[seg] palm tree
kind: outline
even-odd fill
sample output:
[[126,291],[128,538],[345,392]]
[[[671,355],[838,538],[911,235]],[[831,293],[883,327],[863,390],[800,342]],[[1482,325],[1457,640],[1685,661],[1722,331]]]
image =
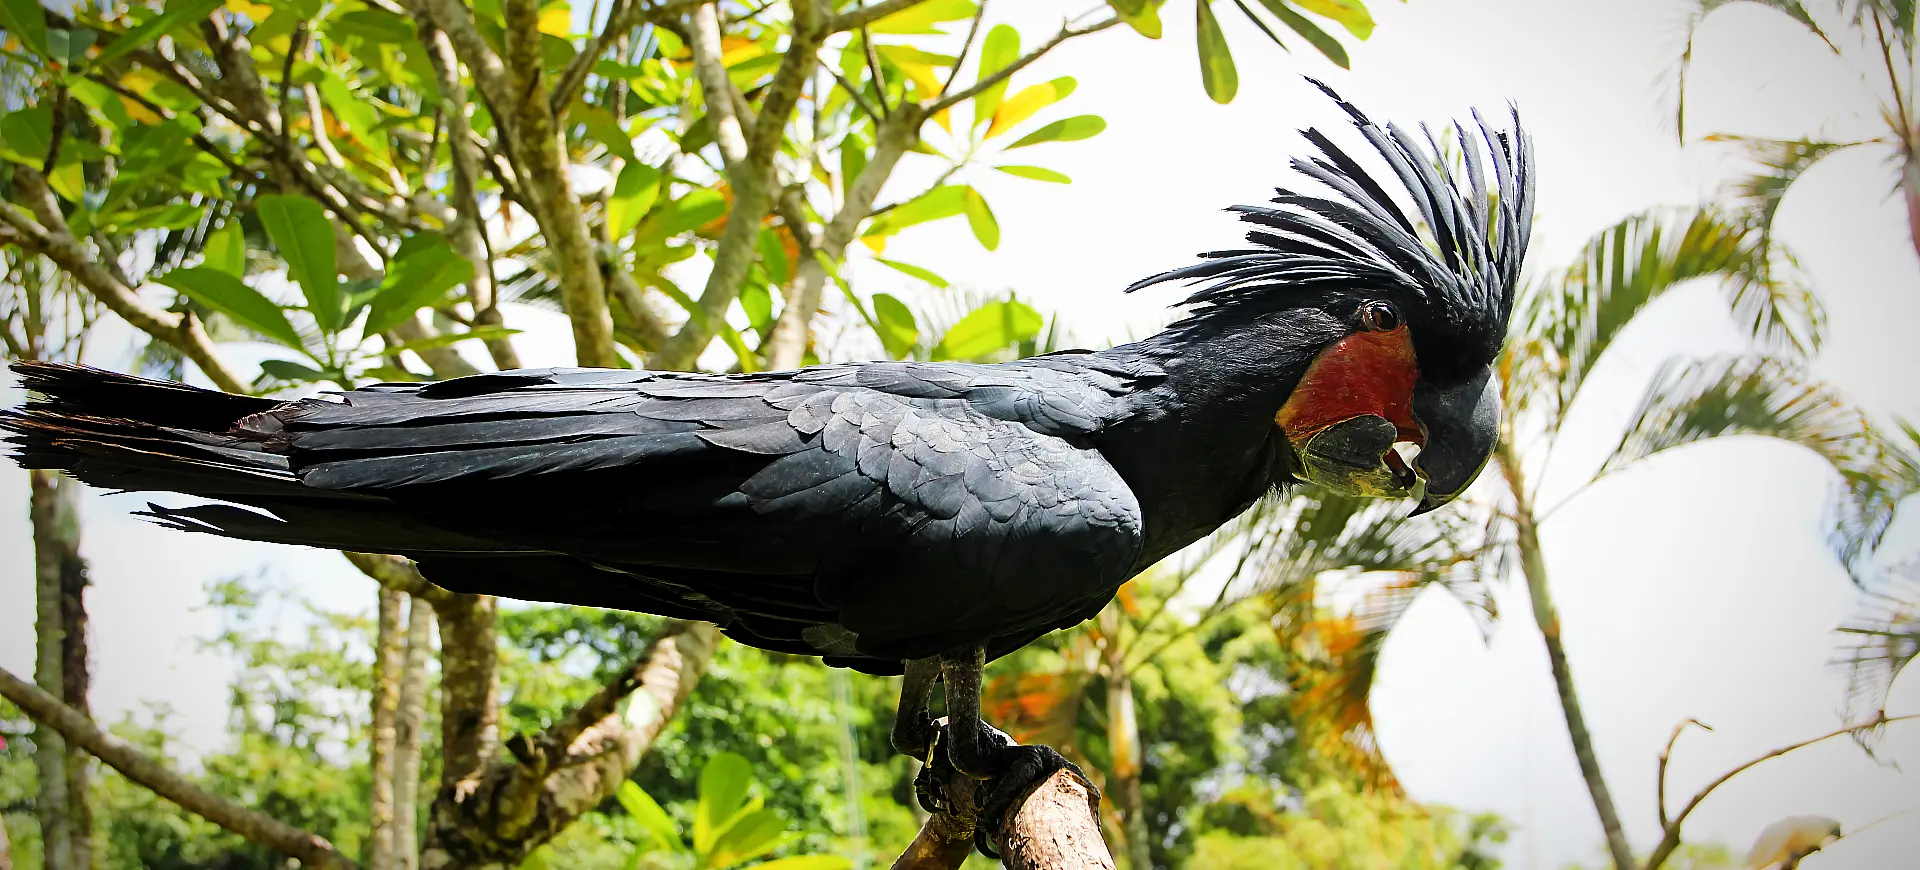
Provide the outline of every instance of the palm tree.
[[[1716,132],[1705,138],[1743,144],[1755,164],[1754,172],[1732,184],[1729,190],[1739,204],[1742,218],[1757,227],[1762,248],[1771,248],[1771,224],[1788,188],[1819,160],[1838,151],[1863,146],[1889,149],[1890,164],[1898,166],[1894,183],[1905,199],[1913,247],[1920,254],[1920,113],[1914,102],[1915,0],[1835,0],[1830,11],[1818,17],[1801,0],[1745,0],[1777,11],[1803,27],[1833,55],[1858,70],[1863,85],[1878,97],[1888,134],[1871,140],[1838,142],[1809,139],[1787,140],[1749,137]],[[1736,0],[1693,0],[1696,8],[1687,26],[1687,40],[1678,64],[1675,116],[1680,138],[1685,141],[1686,81],[1691,65],[1695,33],[1708,17]],[[1822,26],[1821,19],[1832,16],[1838,26]]]

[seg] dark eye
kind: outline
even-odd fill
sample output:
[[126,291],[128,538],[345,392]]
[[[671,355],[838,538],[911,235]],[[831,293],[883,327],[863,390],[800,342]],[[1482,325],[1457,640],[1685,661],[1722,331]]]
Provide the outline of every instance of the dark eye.
[[1360,322],[1364,329],[1371,331],[1390,331],[1401,326],[1401,319],[1396,309],[1389,303],[1378,301],[1371,301],[1362,304],[1358,311]]

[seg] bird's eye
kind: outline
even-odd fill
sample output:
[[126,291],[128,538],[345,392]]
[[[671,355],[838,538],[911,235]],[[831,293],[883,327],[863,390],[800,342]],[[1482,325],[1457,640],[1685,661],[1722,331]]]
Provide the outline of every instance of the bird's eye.
[[1362,304],[1358,312],[1360,321],[1364,329],[1371,331],[1390,331],[1401,326],[1401,319],[1396,309],[1389,303],[1378,301],[1371,301]]

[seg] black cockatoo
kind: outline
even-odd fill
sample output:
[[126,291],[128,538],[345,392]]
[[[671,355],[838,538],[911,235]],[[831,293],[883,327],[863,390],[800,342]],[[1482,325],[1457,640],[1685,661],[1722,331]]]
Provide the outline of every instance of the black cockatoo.
[[152,510],[152,517],[177,528],[246,539],[405,555],[433,582],[456,591],[614,608],[713,622],[738,642],[878,674],[906,674],[893,743],[902,752],[930,762],[937,734],[927,706],[936,679],[946,681],[946,759],[1003,798],[1063,762],[1046,747],[1013,746],[978,715],[983,663],[1096,614],[1129,578],[1229,521],[1269,491],[1303,482],[1350,494],[1418,498],[1421,512],[1448,503],[1472,482],[1492,453],[1500,422],[1493,364],[1505,337],[1531,221],[1534,155],[1515,113],[1511,131],[1457,124],[1462,159],[1446,161],[1432,134],[1379,125],[1341,101],[1384,171],[1375,176],[1316,129],[1304,133],[1320,154],[1290,164],[1320,192],[1281,191],[1268,207],[1237,207],[1251,244],[1139,282],[1199,281],[1186,317],[1151,338],[1102,351],[1070,350],[998,365],[880,361],[741,375],[571,369],[507,371],[430,384],[380,385],[298,402],[230,395],[73,366],[23,362],[13,366],[37,398],[1,419],[25,466],[60,469],[105,489],[175,491],[228,503]]

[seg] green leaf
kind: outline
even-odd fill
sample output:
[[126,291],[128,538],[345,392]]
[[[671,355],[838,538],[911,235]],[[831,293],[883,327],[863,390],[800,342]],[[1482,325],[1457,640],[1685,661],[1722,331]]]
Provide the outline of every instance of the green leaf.
[[707,855],[705,866],[716,868],[728,868],[768,853],[778,846],[786,835],[787,824],[777,811],[769,809],[761,809],[746,814],[735,821],[715,840],[712,850]]
[[675,851],[684,851],[685,847],[670,816],[654,799],[636,784],[629,780],[621,783],[616,792],[616,798],[629,815],[637,821],[645,831],[651,835],[659,848]]
[[660,191],[660,170],[641,162],[629,162],[620,172],[612,195],[607,202],[607,219],[611,238],[618,240],[629,234],[652,207]]
[[660,242],[683,233],[692,231],[726,214],[728,206],[724,197],[717,191],[710,188],[700,188],[688,192],[678,199],[672,201],[643,220],[637,232],[636,242],[643,245]]
[[893,359],[904,359],[919,343],[919,329],[911,309],[891,294],[880,293],[873,296],[873,308],[876,320],[876,332],[887,352]]
[[156,40],[182,24],[206,18],[223,5],[223,0],[169,0],[161,13],[128,30],[106,45],[93,61],[93,66],[98,68],[127,53]]
[[319,81],[319,89],[327,108],[363,147],[383,162],[392,162],[385,133],[377,128],[380,118],[379,111],[371,101],[371,96],[356,93],[345,80],[330,72],[323,72]]
[[809,855],[807,856],[792,856],[754,865],[750,870],[849,870],[853,866],[851,861],[844,857],[829,855]]
[[765,270],[770,281],[775,284],[782,285],[786,284],[790,277],[791,268],[778,232],[771,227],[763,228],[757,239],[757,247],[761,265]]
[[130,212],[119,212],[101,217],[97,220],[101,227],[113,232],[128,232],[151,229],[184,229],[199,224],[205,213],[205,207],[183,202],[137,209]]
[[968,0],[928,0],[882,18],[872,23],[868,29],[873,33],[900,34],[938,34],[943,32],[932,25],[945,22],[970,19],[978,10],[977,4]]
[[278,305],[244,283],[236,276],[215,268],[203,266],[172,270],[157,278],[158,282],[213,310],[217,311],[250,330],[290,348],[302,349],[302,341]]
[[246,251],[244,233],[238,221],[230,219],[219,229],[211,233],[204,246],[202,265],[237,278],[244,278],[246,271]]
[[1308,11],[1330,19],[1340,24],[1358,39],[1365,40],[1369,38],[1374,28],[1374,22],[1362,0],[1291,0],[1296,4]]
[[1075,78],[1064,76],[1048,82],[1027,87],[1000,105],[984,138],[992,138],[1010,129],[1030,117],[1041,109],[1065,99],[1077,88]]
[[[46,175],[49,187],[62,198],[72,203],[80,203],[84,200],[85,188],[84,167],[82,161],[68,158],[67,149],[63,149],[59,165]],[[201,209],[188,205],[197,214]]]
[[417,352],[442,348],[467,340],[494,340],[518,334],[521,331],[497,325],[488,325],[476,327],[464,333],[446,333],[390,346],[384,350],[384,354],[392,355],[407,352]]
[[935,361],[961,361],[974,360],[1015,346],[1036,337],[1044,325],[1044,319],[1032,306],[1011,299],[986,303],[969,314],[949,329],[931,353]]
[[48,59],[48,33],[44,12],[38,0],[0,0],[0,27],[18,38],[27,49],[43,59]]
[[949,282],[937,274],[922,267],[883,258],[875,258],[876,262],[880,263],[938,288],[945,288],[949,286]]
[[272,194],[260,196],[256,201],[256,212],[270,239],[287,264],[289,275],[303,288],[309,309],[322,330],[329,333],[337,332],[344,324],[344,296],[340,293],[333,226],[319,202],[304,197]]
[[1109,4],[1114,9],[1117,16],[1140,34],[1150,39],[1159,39],[1162,35],[1162,24],[1158,11],[1164,0],[1148,0],[1144,2],[1128,3],[1115,0]]
[[1237,92],[1237,73],[1223,33],[1210,7],[1211,0],[1196,0],[1198,49],[1204,88],[1211,99],[1220,104],[1230,103]]
[[743,285],[737,298],[743,312],[746,316],[750,327],[763,336],[769,332],[773,323],[772,295],[768,284],[758,281],[750,280]]
[[41,105],[11,112],[0,116],[0,157],[38,170],[43,166],[52,141],[52,112],[50,107]]
[[1008,146],[1007,150],[1053,141],[1074,141],[1083,140],[1099,134],[1107,128],[1104,119],[1096,115],[1081,115],[1055,121],[1031,133]]
[[[1018,59],[1020,48],[1019,34],[1011,25],[999,24],[991,29],[982,43],[976,81],[988,78]],[[988,122],[996,111],[1008,86],[1008,80],[1003,80],[981,91],[973,98],[975,127]]]
[[703,855],[710,854],[718,837],[746,805],[748,789],[752,781],[751,765],[743,756],[729,752],[716,753],[707,763],[700,774],[698,789],[699,796],[694,813],[694,847],[696,852]]
[[640,162],[632,146],[631,137],[618,124],[611,113],[601,107],[576,105],[568,116],[569,120],[581,122],[588,137],[606,147],[609,153],[622,159],[629,166]]
[[308,383],[330,380],[331,376],[326,373],[307,365],[285,360],[266,360],[260,363],[263,373],[276,380],[291,383]]
[[875,220],[863,235],[871,237],[889,235],[916,224],[958,215],[963,212],[966,187],[957,185],[947,185],[931,190],[921,196],[892,208]]
[[1034,180],[1054,183],[1067,184],[1072,183],[1070,177],[1057,171],[1036,166],[1022,165],[1003,165],[993,167],[1002,172],[1019,177]]
[[1263,4],[1288,27],[1303,37],[1332,62],[1344,69],[1350,68],[1350,60],[1346,51],[1336,38],[1287,5],[1286,0],[1262,0]]
[[372,300],[364,331],[368,335],[384,333],[413,316],[419,310],[443,300],[451,289],[471,279],[477,271],[474,263],[458,253],[437,236],[425,235],[408,240],[425,239],[395,257]]
[[966,187],[964,198],[964,209],[970,227],[979,242],[989,251],[996,250],[1000,240],[1000,232],[998,224],[986,200],[973,187]]

